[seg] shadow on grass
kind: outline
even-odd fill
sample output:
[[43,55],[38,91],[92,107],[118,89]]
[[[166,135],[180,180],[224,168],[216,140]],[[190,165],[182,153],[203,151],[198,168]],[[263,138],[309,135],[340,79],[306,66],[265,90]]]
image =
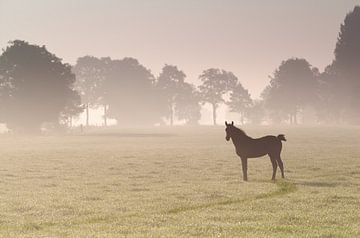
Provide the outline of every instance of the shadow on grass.
[[332,187],[336,187],[337,185],[337,183],[333,182],[329,182],[313,181],[302,181],[304,182],[299,182],[296,184],[300,185],[314,187],[327,187],[331,188]]
[[220,201],[212,203],[202,204],[190,206],[185,206],[171,209],[166,211],[166,213],[171,214],[175,214],[188,211],[204,209],[211,207],[218,206],[228,205],[232,204],[248,202],[256,200],[264,199],[285,195],[294,192],[298,189],[297,188],[295,184],[288,181],[279,181],[281,182],[276,182],[276,184],[278,188],[274,191],[268,193],[260,194],[256,196],[248,198],[235,199],[231,199],[223,201]]

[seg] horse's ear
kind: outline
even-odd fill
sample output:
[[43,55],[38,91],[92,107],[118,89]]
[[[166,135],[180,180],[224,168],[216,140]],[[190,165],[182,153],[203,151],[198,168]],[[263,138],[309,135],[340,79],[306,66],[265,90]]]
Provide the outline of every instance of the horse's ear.
[[225,125],[228,126],[227,120],[226,122],[225,120]]
[[232,127],[234,124],[233,120],[231,123]]

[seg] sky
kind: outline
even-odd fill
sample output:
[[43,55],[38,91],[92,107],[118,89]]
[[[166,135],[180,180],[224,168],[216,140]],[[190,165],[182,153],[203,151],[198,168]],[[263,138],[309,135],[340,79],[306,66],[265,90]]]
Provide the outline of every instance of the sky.
[[312,66],[322,69],[331,62],[340,26],[346,14],[352,10],[356,4],[360,4],[360,0],[295,0],[183,0],[179,1],[161,0],[0,0],[0,47],[4,49],[10,40],[21,39],[35,44],[46,45],[49,50],[68,63],[74,64],[77,58],[84,55],[107,56],[114,58],[135,57],[157,76],[165,64],[174,64],[186,73],[188,82],[199,84],[198,76],[207,68],[215,67],[234,72],[244,87],[248,89],[253,98],[257,98],[268,83],[269,78],[282,61],[292,57],[306,58]]

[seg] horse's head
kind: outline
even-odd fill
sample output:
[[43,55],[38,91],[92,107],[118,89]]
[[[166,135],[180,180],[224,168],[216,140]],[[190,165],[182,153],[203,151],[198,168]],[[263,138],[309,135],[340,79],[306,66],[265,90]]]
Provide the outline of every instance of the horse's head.
[[234,130],[232,129],[234,129],[234,125],[233,120],[231,123],[227,123],[225,120],[226,130],[225,128],[226,134],[225,140],[226,139],[228,141],[229,141],[232,135]]

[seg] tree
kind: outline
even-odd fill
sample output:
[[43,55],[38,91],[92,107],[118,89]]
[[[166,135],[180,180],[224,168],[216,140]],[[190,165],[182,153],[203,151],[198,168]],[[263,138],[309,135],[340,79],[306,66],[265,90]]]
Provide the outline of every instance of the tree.
[[167,117],[170,121],[170,125],[173,125],[174,119],[174,111],[176,102],[184,87],[185,82],[184,82],[186,75],[180,70],[175,66],[169,65],[165,65],[162,70],[162,71],[157,79],[156,84],[157,89],[158,89],[162,96],[164,101],[166,102],[166,113],[165,113]]
[[198,93],[193,85],[188,83],[183,83],[181,91],[177,98],[175,106],[175,111],[177,118],[181,120],[185,120],[185,123],[189,125],[197,125],[201,117],[201,107]]
[[78,58],[76,65],[73,67],[73,71],[76,75],[76,87],[81,93],[82,102],[84,103],[86,112],[86,126],[89,126],[89,108],[100,104],[104,104],[104,123],[106,126],[106,108],[107,106],[105,102],[103,102],[105,92],[103,86],[103,82],[105,78],[106,65],[110,58],[104,58],[100,59],[92,56],[86,56]]
[[61,115],[65,114],[68,116],[77,115],[81,109],[78,100],[72,100],[79,95],[74,89],[75,76],[71,71],[71,65],[62,63],[61,59],[51,53],[43,46],[32,45],[24,41],[15,40],[5,49],[0,57],[0,100],[1,110],[0,121],[6,124],[9,129],[28,132],[38,132],[44,122],[48,122],[59,123]]
[[319,121],[329,123],[339,123],[345,121],[344,117],[347,106],[348,100],[348,96],[346,86],[339,78],[333,64],[326,67],[323,73],[320,74],[318,78],[319,85],[318,96],[318,102],[316,106],[317,117]]
[[265,99],[266,107],[274,111],[280,111],[285,114],[289,115],[290,123],[297,124],[297,114],[304,106],[313,104],[317,99],[317,89],[318,91],[317,76],[318,72],[316,68],[312,68],[310,64],[305,59],[291,58],[283,62],[275,72],[273,77],[269,77],[271,78],[270,84],[263,95]]
[[81,99],[81,97],[77,91],[73,90],[72,93],[69,93],[68,98],[67,96],[66,103],[64,109],[60,114],[60,122],[62,122],[62,124],[68,124],[71,128],[72,126],[72,122],[73,116],[76,116],[80,114],[83,110]]
[[228,72],[224,70],[216,69],[212,68],[204,71],[199,77],[203,84],[199,86],[199,88],[201,99],[204,103],[209,103],[212,105],[213,115],[213,124],[216,125],[216,111],[220,103],[225,102],[223,97],[227,93],[235,86],[237,82],[237,78],[232,72]]
[[360,98],[359,94],[360,88],[360,43],[360,6],[356,6],[345,18],[344,22],[341,26],[334,54],[335,54],[335,59],[332,65],[337,80],[341,82],[336,84],[343,85],[337,90],[342,90],[341,95],[346,99],[346,107],[344,111],[348,120],[353,123],[360,123]]
[[241,123],[244,124],[244,120],[247,109],[251,106],[252,102],[251,96],[250,95],[248,91],[242,86],[240,82],[239,81],[231,91],[230,96],[230,101],[227,103],[232,113],[233,112],[240,113],[241,117]]
[[121,60],[113,60],[108,64],[104,83],[105,99],[109,106],[107,114],[117,120],[118,125],[122,126],[127,125],[135,126],[142,125],[152,125],[160,121],[162,105],[158,92],[155,87],[155,81],[154,77],[149,70],[142,65],[134,58],[125,58]]
[[263,122],[265,115],[264,102],[261,100],[254,100],[250,106],[251,107],[248,107],[246,111],[247,117],[250,121],[252,124],[259,125]]

